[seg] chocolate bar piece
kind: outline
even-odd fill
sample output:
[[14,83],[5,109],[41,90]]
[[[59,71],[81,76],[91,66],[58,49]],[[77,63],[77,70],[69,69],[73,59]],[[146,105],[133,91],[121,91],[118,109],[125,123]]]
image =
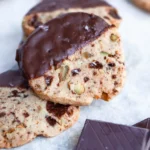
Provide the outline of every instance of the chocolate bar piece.
[[134,125],[136,127],[145,128],[150,130],[150,118],[149,118],[147,119],[146,119]]
[[76,150],[149,150],[148,144],[148,140],[150,143],[150,131],[147,129],[145,129],[133,127],[122,125],[104,122],[91,120],[87,120],[85,124],[84,128],[80,137]]

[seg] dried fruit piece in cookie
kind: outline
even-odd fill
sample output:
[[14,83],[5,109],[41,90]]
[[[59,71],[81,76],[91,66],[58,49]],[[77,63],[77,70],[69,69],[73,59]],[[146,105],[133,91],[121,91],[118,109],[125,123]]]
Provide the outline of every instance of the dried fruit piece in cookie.
[[[52,20],[44,25],[50,29],[46,31],[40,28],[36,30],[24,44],[21,48],[20,53],[20,59],[19,63],[24,73],[28,79],[30,85],[36,94],[43,99],[54,102],[63,104],[80,105],[88,105],[92,102],[94,98],[98,99],[103,98],[107,100],[111,99],[119,93],[122,88],[124,82],[125,76],[125,71],[124,60],[121,46],[120,41],[120,37],[117,31],[117,28],[108,24],[102,19],[97,16],[84,13],[70,13]],[[54,78],[49,86],[45,82],[45,76],[51,76]],[[116,75],[116,78],[112,79],[112,75]],[[109,96],[103,96],[103,93],[106,93]],[[88,27],[89,30],[85,30],[85,26]],[[117,82],[119,84],[114,84]]]
[[79,108],[77,107],[66,105],[66,106],[59,104],[55,104],[51,102],[44,101],[35,96],[30,89],[24,88],[27,86],[22,86],[27,83],[24,82],[24,78],[20,75],[19,71],[8,71],[0,75],[0,148],[10,148],[20,146],[25,144],[33,140],[36,136],[41,135],[47,137],[51,137],[55,136],[59,134],[63,131],[72,126],[77,120],[79,116]]
[[[112,25],[112,24],[118,27],[120,25],[121,19],[118,13],[117,9],[116,9],[112,6],[106,2],[102,0],[59,0],[46,0],[48,1],[44,1],[38,4],[29,11],[24,18],[22,24],[25,35],[28,36],[38,27],[50,20],[59,16],[66,13],[77,12],[83,12],[91,14],[94,14],[101,17],[101,18],[105,19],[106,22]],[[88,26],[85,26],[85,30],[88,30]]]

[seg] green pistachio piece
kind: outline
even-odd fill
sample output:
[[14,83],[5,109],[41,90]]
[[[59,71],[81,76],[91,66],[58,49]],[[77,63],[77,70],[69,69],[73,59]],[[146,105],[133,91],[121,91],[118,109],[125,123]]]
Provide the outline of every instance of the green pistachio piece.
[[69,66],[66,65],[61,67],[60,77],[60,81],[64,81],[65,80],[67,75],[69,71]]
[[111,41],[113,41],[114,42],[118,40],[119,37],[117,35],[113,34],[112,33],[110,37]]

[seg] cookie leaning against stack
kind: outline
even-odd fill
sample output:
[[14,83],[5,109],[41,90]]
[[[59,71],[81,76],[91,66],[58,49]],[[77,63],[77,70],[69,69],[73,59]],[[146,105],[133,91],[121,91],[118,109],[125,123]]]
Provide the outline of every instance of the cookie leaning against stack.
[[124,60],[120,42],[120,36],[117,31],[117,28],[106,23],[104,20],[97,16],[84,13],[69,13],[61,16],[50,21],[44,25],[39,27],[27,40],[21,47],[19,53],[18,52],[19,59],[18,59],[20,67],[23,71],[28,80],[31,87],[38,96],[43,99],[57,103],[65,104],[78,105],[89,105],[93,100],[93,98],[97,99],[101,98],[105,100],[111,99],[119,93],[124,83],[125,73]]
[[139,7],[145,10],[150,12],[150,1],[148,0],[132,0],[134,3],[135,4]]
[[72,126],[77,120],[79,116],[79,107],[68,106],[70,105],[65,106],[58,104],[54,104],[50,102],[43,101],[34,95],[31,90],[26,88],[26,82],[22,76],[20,75],[19,71],[9,71],[0,75],[0,148],[7,148],[16,147],[27,143],[33,140],[36,136],[41,135],[47,137],[51,137],[55,136],[59,134],[63,131]]
[[25,35],[25,37],[29,36],[37,27],[56,17],[65,13],[76,12],[83,12],[97,15],[104,19],[107,23],[112,24],[118,27],[120,25],[121,19],[119,15],[118,14],[117,10],[106,2],[102,0],[45,0],[38,4],[30,10],[24,18],[23,21],[23,28]]

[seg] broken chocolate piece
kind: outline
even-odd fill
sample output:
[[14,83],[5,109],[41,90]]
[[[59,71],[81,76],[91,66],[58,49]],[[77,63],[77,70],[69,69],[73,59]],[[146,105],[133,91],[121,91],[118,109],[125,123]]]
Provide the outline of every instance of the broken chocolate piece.
[[76,150],[143,150],[141,149],[145,150],[145,146],[149,150],[148,144],[144,144],[149,142],[146,141],[150,140],[150,131],[146,129],[139,128],[122,125],[105,122],[91,120],[87,120],[85,124],[84,128],[80,137]]
[[136,127],[138,127],[148,129],[150,130],[150,118],[146,119],[134,125]]

